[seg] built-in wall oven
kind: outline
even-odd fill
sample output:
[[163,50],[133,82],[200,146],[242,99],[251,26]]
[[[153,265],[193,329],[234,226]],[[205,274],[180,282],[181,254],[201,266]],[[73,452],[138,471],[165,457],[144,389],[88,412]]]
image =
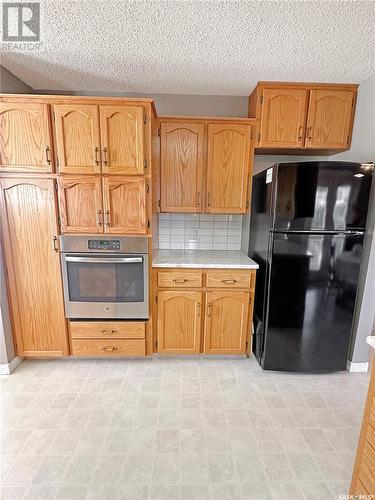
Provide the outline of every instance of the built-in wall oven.
[[84,236],[64,235],[60,237],[61,258],[63,277],[65,306],[66,316],[70,318],[102,318],[147,319],[149,315],[148,302],[148,240],[144,237],[124,237],[89,235]]

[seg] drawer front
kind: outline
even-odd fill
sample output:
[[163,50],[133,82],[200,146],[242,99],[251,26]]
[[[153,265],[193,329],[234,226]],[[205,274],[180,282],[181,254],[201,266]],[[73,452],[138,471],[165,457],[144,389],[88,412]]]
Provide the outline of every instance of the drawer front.
[[223,270],[207,271],[207,288],[251,288],[252,284],[252,274],[250,271],[234,269],[232,270]]
[[195,272],[191,271],[182,270],[179,271],[158,272],[158,287],[163,288],[187,288],[202,287],[202,272],[196,271]]
[[72,339],[72,354],[76,356],[101,357],[132,356],[145,356],[146,352],[145,345],[145,340],[84,340]]
[[145,339],[145,322],[83,322],[79,321],[73,322],[73,321],[69,323],[71,335],[72,339],[80,339],[84,338],[91,339],[114,339],[118,338],[131,339]]

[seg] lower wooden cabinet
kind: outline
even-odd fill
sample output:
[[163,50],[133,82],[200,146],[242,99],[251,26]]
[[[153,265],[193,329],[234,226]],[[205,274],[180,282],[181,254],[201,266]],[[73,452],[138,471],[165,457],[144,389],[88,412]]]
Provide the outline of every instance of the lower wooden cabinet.
[[250,333],[252,318],[254,289],[255,283],[255,270],[209,270],[187,269],[163,270],[159,269],[154,272],[154,281],[157,285],[157,301],[155,313],[157,317],[157,352],[164,354],[244,354],[248,352],[250,347]]
[[228,290],[226,291],[209,291],[206,295],[206,322],[204,342],[204,352],[210,354],[238,354],[245,353],[247,339],[249,335],[248,328],[248,317],[250,296],[250,292]]
[[12,317],[12,325],[18,356],[62,356],[68,354],[68,340],[64,312],[60,262],[57,240],[57,217],[55,203],[55,187],[53,178],[0,178],[1,192],[1,221],[2,237],[4,242],[5,260],[8,277],[8,291]]
[[201,314],[202,294],[200,291],[172,290],[167,291],[160,291],[158,295],[158,353],[165,353],[196,354],[200,353],[201,329]]

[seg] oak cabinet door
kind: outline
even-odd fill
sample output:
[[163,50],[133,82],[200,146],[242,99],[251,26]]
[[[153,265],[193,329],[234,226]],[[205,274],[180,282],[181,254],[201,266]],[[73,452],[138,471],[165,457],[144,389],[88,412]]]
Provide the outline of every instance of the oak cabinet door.
[[59,165],[58,169],[60,173],[68,173],[92,174],[101,172],[100,151],[99,114],[98,106],[92,105],[54,105],[54,111],[56,136],[57,156],[59,161]]
[[206,322],[204,346],[204,352],[210,354],[234,354],[245,353],[246,347],[246,341],[249,335],[248,328],[248,320],[250,293],[243,291],[211,291],[207,292],[206,309]]
[[34,173],[52,172],[52,160],[51,141],[48,105],[37,103],[0,103],[0,171],[19,172],[36,172]]
[[325,90],[311,90],[310,95],[307,125],[306,140],[305,144],[306,148],[328,148],[347,149],[350,143],[350,138],[352,117],[354,106],[355,93],[351,91],[337,90]]
[[9,279],[9,295],[13,319],[13,325],[19,356],[61,356],[68,353],[68,349],[63,299],[59,252],[56,245],[57,233],[54,180],[42,178],[35,179],[29,178],[8,179],[3,178],[0,182],[1,186],[1,213],[3,236],[5,244],[5,258]]
[[102,195],[101,181],[100,177],[92,176],[64,176],[58,177],[59,198],[61,225],[61,230],[65,233],[103,233],[103,218]]
[[201,311],[202,293],[199,291],[158,291],[158,353],[168,353],[195,354],[200,352],[201,324],[200,309]]
[[260,133],[257,143],[259,147],[296,148],[302,148],[304,144],[304,134],[306,115],[308,92],[306,89],[263,89],[263,99],[261,111],[261,120]]
[[202,185],[204,162],[203,152],[204,148],[204,124],[168,122],[161,124],[161,212],[191,212],[195,213],[201,211],[203,185]]
[[104,229],[106,233],[121,234],[144,234],[147,232],[146,211],[146,188],[145,179],[141,177],[103,177],[103,184],[104,218]]
[[246,213],[246,208],[247,189],[249,177],[251,141],[251,126],[238,124],[208,124],[208,154],[207,177],[206,211],[210,213]]
[[100,119],[103,167],[102,168],[103,173],[113,174],[136,175],[143,175],[145,166],[144,163],[144,112],[142,107],[132,106],[112,106],[100,105]]

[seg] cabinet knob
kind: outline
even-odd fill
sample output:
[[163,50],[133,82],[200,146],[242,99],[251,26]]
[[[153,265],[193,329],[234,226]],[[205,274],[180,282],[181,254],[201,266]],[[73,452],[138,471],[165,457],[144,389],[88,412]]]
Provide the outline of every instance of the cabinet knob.
[[303,127],[302,125],[299,127],[298,138],[299,141],[302,140],[303,132]]
[[97,226],[101,227],[103,224],[101,217],[102,216],[102,212],[99,208],[99,210],[97,210],[96,219]]
[[96,147],[94,151],[95,155],[95,163],[98,167],[100,165],[99,148],[100,147]]
[[107,210],[105,212],[105,224],[108,228],[111,224],[110,219],[110,212],[111,211]]
[[181,279],[177,278],[172,280],[174,281],[172,282],[179,283],[184,283],[188,281],[187,279],[179,278]]
[[312,140],[312,131],[313,127],[311,126],[309,126],[307,132],[308,140]]
[[50,147],[48,146],[45,147],[46,162],[49,166],[51,164],[50,153]]
[[103,151],[104,165],[108,165],[108,148],[106,147],[104,147]]
[[223,279],[222,282],[226,284],[232,284],[237,283],[237,280],[233,279]]
[[208,302],[207,307],[207,316],[211,316],[211,302]]
[[105,352],[113,352],[117,350],[117,347],[112,346],[110,347],[102,347],[101,350]]

